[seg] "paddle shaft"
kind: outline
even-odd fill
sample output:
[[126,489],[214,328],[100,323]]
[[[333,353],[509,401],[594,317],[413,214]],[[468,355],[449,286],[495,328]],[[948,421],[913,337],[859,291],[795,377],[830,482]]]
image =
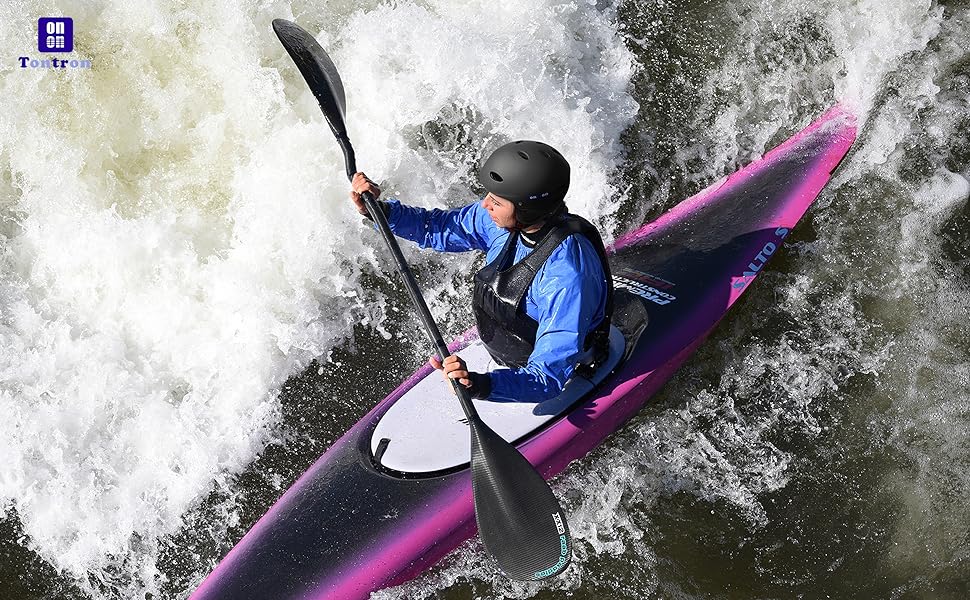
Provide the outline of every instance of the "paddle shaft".
[[[520,580],[543,579],[557,575],[568,565],[571,555],[571,544],[564,513],[550,487],[530,463],[514,446],[488,427],[479,417],[466,388],[456,380],[451,382],[468,422],[471,444],[470,470],[476,521],[484,546],[506,574]],[[342,82],[333,62],[310,34],[294,23],[275,18],[273,28],[314,94],[344,154],[348,179],[357,172],[354,150],[346,132],[344,117],[345,100]],[[428,335],[442,360],[450,354],[381,209],[372,195],[365,192],[363,199],[366,207],[392,254]]]
[[[406,260],[384,214],[373,195],[364,191],[362,198],[371,217],[376,224],[395,261],[427,334],[442,361],[451,354],[442,338],[440,331],[430,311]],[[458,397],[461,406],[470,424],[478,423],[479,417],[466,388],[456,379],[452,379],[451,383]],[[336,136],[344,154],[347,174],[350,180],[357,173],[355,155],[352,145],[348,137],[344,136]]]

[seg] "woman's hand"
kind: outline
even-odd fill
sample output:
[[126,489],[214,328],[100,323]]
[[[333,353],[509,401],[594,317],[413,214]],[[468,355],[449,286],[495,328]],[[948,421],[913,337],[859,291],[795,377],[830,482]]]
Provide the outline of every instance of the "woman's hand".
[[436,369],[442,371],[443,377],[447,380],[452,379],[456,380],[468,389],[472,384],[465,362],[458,355],[452,355],[445,358],[443,362],[439,360],[437,356],[431,356],[429,363]]
[[451,355],[441,361],[435,356],[430,357],[429,362],[436,369],[441,371],[446,380],[455,380],[465,387],[472,398],[485,399],[491,395],[491,377],[486,373],[469,372],[463,359],[456,355]]
[[381,189],[375,184],[362,172],[357,172],[352,179],[352,189],[350,196],[360,214],[369,218],[369,214],[362,196],[363,192],[370,192],[376,200],[381,195]]

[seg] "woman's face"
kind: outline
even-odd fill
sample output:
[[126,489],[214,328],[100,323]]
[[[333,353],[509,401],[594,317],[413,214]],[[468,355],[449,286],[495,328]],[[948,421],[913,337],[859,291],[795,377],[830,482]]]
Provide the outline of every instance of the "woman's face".
[[495,195],[489,192],[482,200],[482,206],[488,210],[490,216],[497,226],[507,229],[511,229],[515,227],[516,223],[515,216],[515,208],[511,201]]

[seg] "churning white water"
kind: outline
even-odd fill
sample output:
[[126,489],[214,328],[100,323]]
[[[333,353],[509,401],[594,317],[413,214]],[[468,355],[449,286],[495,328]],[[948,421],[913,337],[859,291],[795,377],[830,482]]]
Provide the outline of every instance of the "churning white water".
[[[317,35],[344,74],[349,109],[348,122],[360,166],[414,203],[458,205],[476,198],[469,187],[475,162],[488,150],[515,137],[541,138],[561,149],[574,162],[575,209],[608,217],[617,186],[609,180],[623,153],[618,138],[638,109],[626,90],[634,65],[607,11],[583,3],[457,2],[453,3],[255,2],[204,3],[106,2],[5,3],[0,9],[2,73],[0,119],[0,415],[0,504],[21,523],[24,545],[94,595],[133,597],[158,592],[164,576],[158,566],[160,540],[179,529],[184,513],[249,463],[280,430],[278,392],[283,382],[352,334],[355,322],[380,328],[385,317],[383,296],[361,285],[361,272],[375,270],[382,257],[376,236],[368,236],[348,202],[342,158],[308,88],[271,30],[272,18],[292,18]],[[62,15],[74,18],[75,55],[93,61],[90,70],[21,69],[17,56],[37,57],[37,18]],[[434,136],[424,131],[432,121],[441,130]]]
[[[234,540],[227,531],[256,519],[268,503],[241,514],[236,501],[248,493],[242,474],[269,443],[285,444],[291,428],[279,393],[286,382],[354,336],[356,325],[390,339],[397,303],[388,299],[383,248],[350,207],[341,155],[308,88],[271,30],[272,18],[292,18],[316,36],[343,74],[357,165],[409,204],[456,206],[475,199],[474,167],[491,149],[513,138],[539,138],[561,149],[574,165],[570,209],[595,219],[609,235],[632,227],[770,148],[841,99],[860,114],[860,136],[852,155],[767,272],[698,355],[630,425],[556,481],[577,540],[577,557],[565,577],[533,586],[503,581],[473,541],[426,576],[377,598],[518,597],[567,591],[580,598],[832,595],[953,597],[967,580],[970,348],[967,233],[970,15],[965,7],[926,1],[845,0],[754,2],[749,0],[270,2],[5,2],[0,10],[0,503],[31,560],[0,565],[0,589],[39,599],[46,594],[15,582],[52,566],[75,593],[94,598],[184,597]],[[435,315],[458,330],[472,256],[446,258],[404,248],[409,259],[434,275],[425,279]],[[92,69],[21,68],[20,56],[37,59],[37,18],[62,15],[74,18],[76,58],[92,60]],[[186,528],[214,522],[176,567],[166,557]],[[322,391],[309,410],[327,412],[334,399]],[[361,394],[342,400],[365,408],[380,399]],[[352,360],[381,367],[372,347]],[[424,355],[424,340],[391,339]]]

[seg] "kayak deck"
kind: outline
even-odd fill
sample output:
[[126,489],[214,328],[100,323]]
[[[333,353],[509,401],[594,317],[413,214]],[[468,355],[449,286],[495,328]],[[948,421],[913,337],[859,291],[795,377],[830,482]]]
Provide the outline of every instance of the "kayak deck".
[[[853,116],[838,106],[762,158],[674,207],[656,220],[617,240],[610,262],[617,289],[614,323],[627,341],[626,359],[591,393],[518,443],[517,448],[547,478],[561,472],[570,462],[585,455],[630,419],[694,352],[759,273],[821,191],[855,139],[856,128]],[[234,600],[240,598],[273,598],[277,600],[364,600],[375,590],[407,581],[427,569],[476,532],[469,469],[460,467],[429,476],[402,478],[375,467],[372,442],[378,423],[415,384],[433,372],[426,365],[380,402],[308,469],[246,534],[191,596],[191,600]]]
[[[371,440],[371,451],[376,463],[385,470],[401,476],[428,476],[467,466],[470,461],[470,445],[467,421],[449,383],[436,371],[419,380],[387,411],[377,424]],[[577,375],[569,379],[559,397],[541,402],[498,402],[486,400],[473,400],[476,409],[483,420],[491,429],[508,441],[517,442],[535,433],[581,400],[619,364],[625,352],[627,339],[614,326],[611,330],[609,357],[589,379]],[[478,339],[461,350],[461,355],[471,371],[489,372],[498,367]]]

